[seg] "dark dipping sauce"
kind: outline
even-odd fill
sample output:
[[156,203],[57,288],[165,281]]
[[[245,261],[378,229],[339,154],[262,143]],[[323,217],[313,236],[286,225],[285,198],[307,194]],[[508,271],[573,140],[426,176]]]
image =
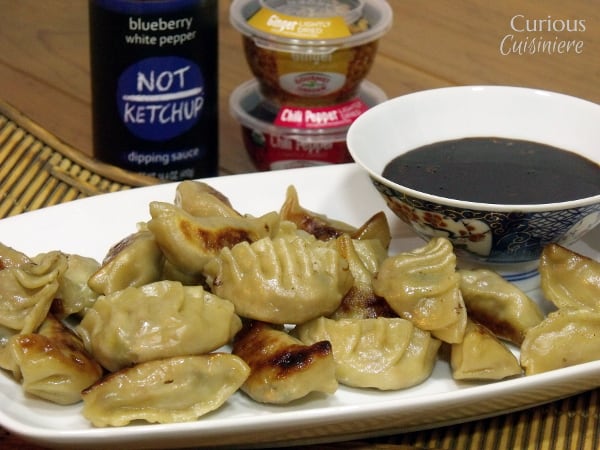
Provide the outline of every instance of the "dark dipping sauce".
[[600,165],[572,152],[544,144],[529,141],[491,137],[473,137],[439,142],[417,148],[395,158],[386,165],[382,174],[384,178],[409,188],[433,195],[464,201],[501,204],[538,204],[562,202],[584,198],[600,194]]

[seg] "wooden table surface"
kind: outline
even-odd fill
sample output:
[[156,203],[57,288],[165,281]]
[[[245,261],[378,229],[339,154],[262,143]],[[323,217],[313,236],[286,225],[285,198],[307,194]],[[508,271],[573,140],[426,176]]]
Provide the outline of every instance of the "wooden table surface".
[[[368,78],[392,97],[423,89],[464,84],[497,84],[526,86],[563,92],[600,103],[600,5],[598,0],[504,0],[495,2],[476,0],[391,0],[394,17],[392,30],[382,38],[375,64]],[[87,154],[92,155],[87,2],[80,0],[0,0],[0,100],[9,103],[62,140]],[[238,125],[229,114],[228,98],[234,88],[252,77],[242,56],[240,36],[228,21],[228,0],[220,3],[220,128],[220,165],[222,174],[250,172],[255,170],[243,147]],[[522,44],[541,39],[556,42],[578,42],[579,51],[532,51],[529,47],[522,53],[505,44],[510,38],[513,42]],[[0,449],[36,448],[5,432],[0,432]],[[353,448],[370,448],[376,445],[363,442]],[[577,20],[578,30],[567,29],[560,31],[561,27],[569,28]],[[406,448],[389,444],[385,448]]]
[[[378,56],[368,79],[378,85],[391,97],[418,90],[453,85],[476,84],[505,84],[526,86],[559,91],[600,102],[600,10],[598,0],[504,0],[495,2],[474,0],[395,0],[390,2],[394,11],[393,28],[381,41]],[[10,103],[63,140],[87,154],[92,153],[87,4],[84,0],[54,0],[50,2],[35,0],[0,0],[0,99]],[[255,170],[245,151],[237,124],[229,114],[228,98],[234,88],[252,77],[242,56],[239,33],[228,23],[228,0],[220,2],[220,158],[223,173],[240,173]],[[542,53],[521,55],[513,53],[504,55],[501,46],[504,37],[512,33],[518,42],[539,37],[549,40],[583,41],[582,53],[552,54]],[[545,19],[549,17],[564,24],[569,20],[584,20],[585,32],[516,32],[511,27],[511,20],[519,30],[525,20]],[[514,16],[524,16],[513,21]]]

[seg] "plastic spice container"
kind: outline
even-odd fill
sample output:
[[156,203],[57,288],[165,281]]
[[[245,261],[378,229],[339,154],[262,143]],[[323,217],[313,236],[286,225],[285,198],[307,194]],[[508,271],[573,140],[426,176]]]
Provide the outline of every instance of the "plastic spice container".
[[329,105],[344,102],[356,96],[360,85],[371,69],[377,50],[380,37],[386,33],[392,25],[393,13],[388,3],[383,0],[233,0],[230,9],[230,22],[242,35],[243,46],[248,64],[253,74],[259,81],[261,94],[274,104],[304,106]]
[[351,123],[367,109],[387,99],[385,93],[375,85],[367,81],[362,82],[356,97],[340,104],[324,107],[300,107],[286,106],[280,107],[271,103],[261,94],[257,80],[250,80],[237,87],[230,96],[230,110],[232,115],[240,124],[245,147],[257,169],[262,171],[319,165],[352,162],[346,143],[346,134]]

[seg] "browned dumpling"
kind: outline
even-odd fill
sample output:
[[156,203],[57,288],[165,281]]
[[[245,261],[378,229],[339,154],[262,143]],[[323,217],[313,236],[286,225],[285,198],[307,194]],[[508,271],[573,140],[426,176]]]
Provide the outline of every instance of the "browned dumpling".
[[460,277],[456,271],[456,259],[451,242],[444,238],[434,238],[421,247],[389,257],[383,262],[373,281],[374,292],[385,299],[399,316],[411,321],[420,329],[429,331],[440,340],[450,343],[462,342],[467,319],[467,313],[459,287]]
[[600,262],[593,260],[557,244],[550,244],[544,248],[540,260],[539,268],[541,280],[540,281],[542,290],[546,298],[560,308],[577,308],[581,307],[594,309],[600,312]]
[[381,211],[375,214],[370,218],[359,228],[351,234],[351,237],[356,240],[378,240],[386,251],[388,250],[392,239],[391,232],[387,218],[384,212]]
[[208,217],[212,216],[223,217],[242,217],[242,215],[235,210],[227,197],[206,183],[193,180],[184,180],[177,185],[174,204],[190,214],[199,217]]
[[282,219],[295,223],[299,229],[303,230],[314,236],[320,240],[327,240],[334,239],[344,233],[352,233],[356,231],[356,228],[343,222],[329,218],[325,215],[311,211],[301,206],[296,188],[293,186],[289,186],[286,192],[286,198],[280,210],[280,215]]
[[49,314],[36,333],[18,334],[9,339],[7,349],[13,361],[12,368],[15,378],[20,381],[25,392],[61,405],[77,403],[81,400],[81,391],[97,381],[102,375],[103,371],[99,364],[93,360],[85,350],[82,341],[50,314]]
[[[73,254],[66,254],[57,251],[40,254],[31,258],[25,254],[0,243],[0,271],[5,271],[0,277],[5,279],[1,284],[5,295],[0,294],[0,304],[2,299],[6,300],[4,322],[0,317],[0,322],[7,327],[12,315],[7,311],[23,307],[23,313],[27,308],[27,304],[31,307],[30,311],[35,312],[30,325],[23,327],[13,324],[13,329],[25,332],[34,331],[44,318],[47,311],[48,301],[52,300],[52,311],[54,315],[60,318],[83,311],[92,304],[97,296],[89,287],[87,283],[90,276],[100,266],[95,259]],[[35,295],[37,300],[28,301],[24,299],[28,295]],[[11,289],[15,297],[9,301]],[[27,294],[20,297],[19,290]],[[20,283],[20,288],[14,283]],[[39,295],[42,291],[46,294]]]
[[184,285],[192,286],[197,285],[204,285],[205,280],[203,274],[192,274],[184,272],[167,260],[165,260],[161,277],[162,280],[180,281]]
[[192,421],[220,407],[236,392],[246,379],[251,371],[241,358],[228,353],[214,353],[205,355],[184,356],[155,360],[139,364],[109,375],[83,391],[83,415],[96,427],[117,426],[124,426],[135,420],[142,420],[152,423],[170,423]]
[[241,319],[235,314],[233,305],[198,286],[183,286],[180,282],[170,281],[162,281],[135,288],[127,288],[99,298],[85,316],[76,329],[88,350],[101,365],[111,372],[138,363],[173,356],[201,354],[216,350],[229,342],[241,326]]
[[342,235],[336,241],[340,254],[347,260],[353,280],[353,284],[349,291],[345,294],[340,305],[333,314],[328,317],[332,319],[357,318],[398,317],[383,297],[375,295],[372,284],[373,278],[385,256],[386,252],[379,240],[368,240],[362,241],[351,239],[349,235]]
[[434,367],[441,342],[431,337],[430,333],[415,327],[410,321],[399,318],[347,319],[333,320],[322,317],[296,327],[293,332],[305,345],[325,340],[331,342],[336,368],[336,375],[338,382],[352,387],[375,388],[382,390],[395,390],[417,385],[429,377]]
[[529,329],[521,347],[520,361],[527,375],[531,375],[600,359],[600,311],[582,308],[578,309],[562,308],[551,313],[538,325]]
[[85,313],[93,304],[98,296],[98,293],[92,290],[88,284],[89,278],[99,269],[100,265],[95,259],[74,254],[66,255],[67,261],[67,269],[59,278],[59,288],[55,296],[51,311],[57,318],[61,319],[74,314],[81,315]]
[[211,291],[223,298],[230,300],[235,306],[237,314],[246,318],[277,324],[290,324],[301,323],[321,315],[329,315],[338,308],[344,295],[352,286],[352,277],[348,269],[348,263],[335,248],[313,238],[305,239],[301,237],[264,238],[252,243],[242,242],[230,248],[223,248],[218,256],[209,261],[203,269]]
[[476,270],[460,270],[460,287],[469,317],[484,325],[493,332],[496,336],[511,342],[517,345],[521,344],[527,330],[541,322],[544,316],[538,305],[515,285],[507,281],[495,272],[484,269]]
[[499,380],[509,377],[521,375],[522,371],[518,358],[488,329],[482,325],[469,320],[465,332],[463,342],[451,345],[451,365],[453,378],[459,380]]
[[365,240],[376,239],[380,241],[383,247],[388,250],[391,240],[391,232],[385,213],[381,212],[377,213],[367,220],[363,225],[358,228],[344,222],[330,218],[325,215],[304,208],[300,203],[297,191],[294,186],[289,186],[286,192],[286,198],[280,210],[280,215],[283,220],[293,222],[299,229],[303,230],[319,239],[324,241],[334,239],[344,234],[350,235],[352,239]]
[[249,321],[235,338],[232,353],[242,358],[251,367],[251,373],[241,389],[254,400],[262,403],[285,404],[304,397],[312,392],[332,394],[337,390],[338,385],[335,375],[335,365],[330,343],[326,341],[316,342],[310,345],[305,345],[299,340],[289,335],[285,330],[276,328],[263,322]]
[[12,337],[19,334],[19,332],[1,325],[0,326],[0,369],[2,369],[18,374],[18,368],[15,361],[13,355],[12,357],[11,350],[9,344]]
[[197,217],[172,204],[161,202],[150,202],[150,213],[152,218],[147,225],[167,259],[182,272],[195,275],[201,273],[207,261],[219,253],[222,248],[229,247],[241,242],[253,242],[267,236],[275,234],[278,228],[280,219],[278,214],[274,212],[266,214],[260,217],[221,217],[217,216],[203,217]]
[[27,264],[31,262],[29,257],[25,254],[19,251],[0,242],[0,270],[18,267]]
[[128,236],[112,247],[104,259],[101,266],[89,279],[89,285],[96,293],[106,295],[128,287],[137,287],[160,280],[164,263],[164,257],[152,233],[145,229],[140,230]]
[[[52,251],[38,256],[27,262],[22,261],[17,265],[0,270],[0,318],[0,325],[13,329],[25,334],[34,332],[46,317],[59,286],[59,278],[67,269],[67,259],[65,254],[57,251]],[[4,264],[9,264],[7,259]]]
[[[363,267],[371,274],[368,278],[372,281],[373,277],[378,271],[382,263],[388,256],[388,251],[384,246],[379,239],[359,239],[348,236],[351,238],[352,246],[357,256],[360,260]],[[340,248],[340,242],[344,242],[339,239],[337,241],[338,248]]]

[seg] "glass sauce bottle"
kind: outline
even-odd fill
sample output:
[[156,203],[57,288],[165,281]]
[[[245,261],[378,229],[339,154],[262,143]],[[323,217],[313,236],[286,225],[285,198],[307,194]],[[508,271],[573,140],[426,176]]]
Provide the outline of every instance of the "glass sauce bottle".
[[216,176],[218,171],[218,4],[216,0],[89,0],[90,42],[92,93],[93,139],[94,156],[100,160],[131,171],[169,180],[189,179]]

